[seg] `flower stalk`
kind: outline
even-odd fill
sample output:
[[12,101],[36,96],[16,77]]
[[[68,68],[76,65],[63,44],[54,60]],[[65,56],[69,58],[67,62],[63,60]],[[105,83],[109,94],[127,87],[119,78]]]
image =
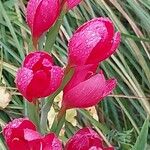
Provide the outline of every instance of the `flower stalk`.
[[32,39],[33,45],[33,49],[34,51],[38,50],[38,37],[37,39],[36,37]]
[[52,50],[52,48],[56,40],[56,38],[59,32],[60,26],[62,25],[63,19],[66,13],[66,5],[63,5],[63,7],[60,15],[58,19],[52,28],[51,28],[47,34],[47,37],[44,49],[47,51]]
[[34,102],[31,103],[27,101],[24,101],[24,104],[25,116],[31,120],[36,126],[38,131],[40,131],[40,127],[39,120],[40,120],[39,115],[39,103],[38,99],[36,99],[34,104]]
[[[74,71],[73,67],[65,76],[60,87],[56,92],[46,99],[44,104],[42,108],[41,109],[41,117],[40,122],[41,132],[43,133],[47,133],[47,116],[50,109],[53,103],[56,96],[60,93],[71,78],[74,72]],[[64,111],[64,108],[61,110]]]
[[66,112],[66,108],[65,107],[61,107],[60,111],[58,113],[55,117],[54,121],[51,128],[51,132],[55,132],[57,136],[58,134],[59,136],[59,134],[64,124],[65,120]]

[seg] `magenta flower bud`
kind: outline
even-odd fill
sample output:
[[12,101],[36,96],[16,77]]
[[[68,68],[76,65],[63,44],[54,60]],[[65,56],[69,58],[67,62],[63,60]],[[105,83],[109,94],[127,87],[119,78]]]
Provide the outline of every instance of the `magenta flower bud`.
[[112,22],[108,18],[104,18],[100,17],[102,18],[91,19],[93,20],[87,22],[77,29],[73,36],[70,40],[69,45],[69,64],[72,65],[78,65],[93,64],[98,63],[106,59],[112,55],[115,52],[119,45],[120,41],[120,33],[118,32],[114,33],[114,27]]
[[21,68],[18,70],[15,82],[16,82],[16,85],[20,92],[27,100],[31,102],[35,100],[36,98],[40,98],[48,96],[54,92],[58,89],[60,85],[64,74],[63,69],[57,66],[54,66],[53,63],[52,57],[47,53],[43,51],[36,51],[38,52],[33,52],[31,53],[27,56],[26,57]]
[[53,25],[59,15],[60,11],[60,4],[59,0],[29,0],[27,7],[27,15],[26,19],[29,26],[31,30],[33,38],[36,39],[37,39],[47,30]]
[[79,4],[82,0],[67,0],[68,8],[69,9],[71,9]]
[[103,146],[103,141],[102,137],[99,136],[95,131],[90,128],[83,128],[79,130],[74,136],[70,138],[68,142],[66,143],[65,150],[114,150],[114,148],[112,147],[107,147],[107,148]]
[[99,102],[105,97],[112,92],[116,85],[116,81],[117,80],[113,79],[106,80],[104,76],[102,71],[96,74],[93,73],[96,71],[92,71],[95,69],[95,65],[93,69],[93,65],[89,65],[87,66],[77,67],[75,70],[75,72],[72,78],[69,82],[64,89],[63,94],[63,96],[62,107],[66,109],[77,108],[85,108],[90,107],[95,105]]
[[34,124],[26,118],[20,118],[14,120],[5,126],[3,130],[3,134],[6,141],[7,147],[8,145],[9,150],[16,150],[16,148],[19,150],[51,150],[62,150],[62,145],[60,141],[59,141],[54,133],[50,133],[44,136],[37,132]]

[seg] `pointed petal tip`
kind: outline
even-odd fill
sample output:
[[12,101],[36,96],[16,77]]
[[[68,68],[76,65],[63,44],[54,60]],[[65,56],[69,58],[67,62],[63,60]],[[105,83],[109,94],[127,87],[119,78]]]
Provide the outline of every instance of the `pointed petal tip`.
[[114,78],[110,79],[106,81],[106,86],[103,93],[103,98],[107,96],[111,93],[112,93],[112,92],[115,88],[117,84],[117,80]]

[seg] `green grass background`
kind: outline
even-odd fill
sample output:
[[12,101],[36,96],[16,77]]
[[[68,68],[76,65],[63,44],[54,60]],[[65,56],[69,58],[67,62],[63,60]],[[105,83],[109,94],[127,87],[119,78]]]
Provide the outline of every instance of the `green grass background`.
[[[150,104],[150,0],[83,0],[80,5],[67,13],[64,18],[63,23],[60,29],[59,34],[53,47],[51,50],[47,49],[50,53],[50,50],[55,58],[55,62],[61,66],[65,66],[67,61],[67,44],[69,39],[72,35],[76,28],[88,20],[96,17],[105,16],[110,18],[113,22],[115,24],[116,30],[120,31],[122,36],[121,44],[116,54],[102,63],[100,67],[104,70],[108,78],[114,77],[118,80],[118,85],[113,94],[108,97],[95,107],[99,121],[95,120],[86,110],[77,110],[77,115],[76,119],[79,125],[74,126],[68,121],[65,122],[65,134],[61,138],[66,141],[79,127],[92,125],[100,134],[102,132],[107,139],[106,143],[114,145],[119,150],[150,150],[150,130],[148,130],[149,126]],[[25,21],[25,9],[27,1],[25,0],[0,0],[0,85],[7,88],[7,89],[12,95],[11,101],[7,108],[0,110],[0,121],[1,129],[9,121],[14,118],[22,117],[24,108],[24,102],[15,87],[14,78],[18,67],[20,67],[21,63],[25,56],[27,54],[32,50],[30,34],[30,31]],[[1,133],[0,138],[0,150],[6,150],[5,145]],[[44,48],[42,42],[45,41],[46,35],[42,37],[40,44],[40,49]]]

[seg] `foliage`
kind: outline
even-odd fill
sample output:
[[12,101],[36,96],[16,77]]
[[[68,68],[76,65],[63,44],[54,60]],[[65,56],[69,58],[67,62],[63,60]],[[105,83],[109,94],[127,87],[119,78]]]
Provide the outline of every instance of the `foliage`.
[[[150,40],[149,36],[150,34],[150,17],[149,13],[150,7],[150,2],[147,0],[127,0],[123,1],[119,0],[84,0],[80,5],[69,12],[65,17],[58,36],[52,49],[47,49],[48,52],[52,51],[56,63],[65,66],[67,58],[67,44],[69,39],[74,31],[74,29],[86,21],[92,18],[102,16],[107,16],[114,22],[115,26],[122,34],[122,41],[118,52],[109,59],[101,64],[101,66],[107,74],[107,77],[117,77],[118,85],[114,93],[107,98],[97,106],[95,107],[96,111],[90,113],[85,110],[77,110],[76,122],[76,126],[66,120],[64,129],[65,135],[60,137],[64,140],[67,140],[79,127],[87,125],[93,125],[99,133],[103,133],[106,137],[105,142],[109,145],[108,141],[118,149],[125,150],[131,149],[135,145],[137,137],[141,134],[143,134],[144,122],[150,114],[150,66],[150,44],[149,46]],[[15,87],[14,78],[18,67],[20,67],[22,61],[26,54],[28,54],[32,49],[29,29],[26,24],[25,19],[25,9],[26,1],[18,0],[0,0],[0,11],[1,9],[0,18],[0,70],[1,86],[6,87],[12,96],[10,104],[4,109],[0,109],[0,124],[2,128],[10,119],[22,117],[24,104],[20,95]],[[5,149],[2,137],[1,135],[0,148]],[[147,150],[150,145],[150,134],[148,134]],[[42,36],[41,41],[45,41],[46,36]],[[93,117],[96,112],[98,119]],[[40,44],[40,50],[45,46]],[[58,107],[56,102],[56,106]]]

